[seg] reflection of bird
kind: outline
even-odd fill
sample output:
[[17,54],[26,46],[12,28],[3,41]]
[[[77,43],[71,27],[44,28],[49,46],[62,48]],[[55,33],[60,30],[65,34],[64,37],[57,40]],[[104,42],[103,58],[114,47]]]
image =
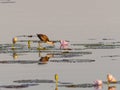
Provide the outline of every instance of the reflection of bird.
[[47,36],[43,34],[37,34],[37,37],[42,41],[51,45],[54,45],[54,42],[49,40],[48,36]]
[[44,63],[44,64],[48,62],[49,58],[50,57],[44,56],[46,57],[41,57],[39,61],[42,63]]
[[114,86],[110,86],[109,85],[108,90],[116,90],[116,87]]
[[45,55],[47,56],[41,57],[39,61],[44,64],[46,64],[49,60],[52,56],[53,58],[53,56],[54,55],[50,54]]
[[114,76],[110,74],[107,74],[107,79],[108,83],[116,83],[118,81],[114,78],[116,77],[112,77]]

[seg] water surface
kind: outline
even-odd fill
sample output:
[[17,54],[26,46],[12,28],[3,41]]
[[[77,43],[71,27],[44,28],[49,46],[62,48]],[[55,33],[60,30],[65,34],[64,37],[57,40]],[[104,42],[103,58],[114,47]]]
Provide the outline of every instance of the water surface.
[[[109,73],[113,74],[118,80],[119,82],[119,70],[120,54],[119,56],[120,47],[119,42],[107,40],[101,42],[97,41],[90,43],[89,39],[87,43],[83,42],[68,42],[70,43],[69,48],[73,49],[71,50],[64,50],[59,49],[58,44],[54,47],[50,47],[46,46],[48,48],[45,50],[38,50],[37,47],[31,46],[31,48],[28,48],[26,42],[23,44],[20,43],[14,47],[18,47],[14,49],[11,49],[12,44],[1,44],[0,63],[0,68],[1,74],[0,81],[1,79],[1,84],[0,88],[3,89],[17,89],[21,88],[24,90],[42,89],[49,90],[57,90],[55,89],[62,90],[66,90],[70,89],[74,90],[74,89],[78,90],[79,89],[84,90],[82,89],[92,90],[101,89],[99,88],[94,86],[93,80],[94,81],[100,79],[104,81],[106,81],[106,75]],[[56,87],[54,76],[57,73],[59,76],[59,80],[58,87]],[[103,90],[107,90],[111,88],[108,85],[104,83],[102,89]],[[119,83],[110,85],[111,86],[115,86],[114,89],[119,90]],[[42,61],[45,56],[50,55],[52,56],[46,61]]]

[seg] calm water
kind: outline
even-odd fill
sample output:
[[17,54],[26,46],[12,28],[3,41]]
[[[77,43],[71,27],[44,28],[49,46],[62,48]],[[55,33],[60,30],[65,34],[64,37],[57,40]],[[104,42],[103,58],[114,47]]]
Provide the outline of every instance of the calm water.
[[[0,70],[1,74],[0,77],[1,85],[0,83],[1,90],[7,90],[5,89],[12,90],[20,89],[25,90],[31,90],[35,89],[37,90],[41,89],[48,90],[84,90],[82,89],[89,90],[96,90],[96,87],[91,86],[87,86],[85,85],[89,84],[92,85],[94,80],[100,79],[104,81],[106,81],[106,75],[109,73],[113,74],[119,82],[120,77],[119,74],[120,53],[119,55],[120,49],[119,42],[115,40],[100,40],[102,41],[94,40],[88,40],[85,42],[78,42],[74,41],[70,42],[69,41],[70,45],[69,47],[73,49],[71,50],[60,50],[59,48],[59,44],[56,44],[56,47],[52,48],[48,46],[45,46],[50,50],[46,50],[48,51],[42,50],[40,53],[35,47],[33,48],[34,45],[31,46],[31,49],[28,49],[27,46],[22,45],[26,43],[17,43],[21,45],[16,45],[16,47],[21,47],[23,48],[18,48],[14,50],[11,50],[11,44],[9,45],[1,44],[0,63]],[[41,57],[45,57],[47,54],[52,55],[53,55],[49,60],[49,61],[44,64],[40,64],[40,61]],[[54,75],[57,73],[59,76],[59,81],[57,89],[54,78]],[[107,84],[103,84],[102,90],[110,90]],[[109,86],[115,86],[115,90],[119,90],[120,88],[119,83],[118,84],[114,84]],[[79,87],[67,87],[67,85],[79,85],[77,86]],[[84,84],[85,86],[78,86],[80,85],[81,85]]]
[[[0,37],[0,90],[17,90],[15,89],[29,90],[84,90],[82,89],[89,90],[96,90],[97,88],[92,86],[94,81],[97,79],[102,79],[100,80],[106,81],[106,74],[111,73],[119,82],[120,76],[119,68],[120,64],[120,37],[119,33],[120,27],[120,12],[118,12],[120,7],[120,0],[73,0],[14,0],[0,0],[0,32],[1,30]],[[11,50],[11,41],[14,36],[23,35],[36,35],[37,33],[41,33],[45,34],[49,36],[50,40],[70,40],[70,46],[69,46],[72,50],[59,50],[59,45],[57,42],[55,47],[50,47],[47,45],[44,46],[49,50],[41,50],[39,51],[36,47],[39,45],[31,42],[31,47],[29,50],[26,45],[27,42],[20,42],[15,45],[15,50]],[[54,75],[57,73],[59,76],[59,81],[57,89],[55,84]],[[114,86],[112,90],[116,90],[120,90],[120,86],[118,82],[117,84],[109,85]],[[111,90],[106,84],[103,84],[102,90]],[[45,61],[48,55],[52,57],[47,61]],[[34,38],[34,40],[39,40],[38,38]],[[70,87],[70,85],[78,87]],[[40,61],[44,61],[44,64],[42,63]],[[26,39],[25,37],[20,39]]]

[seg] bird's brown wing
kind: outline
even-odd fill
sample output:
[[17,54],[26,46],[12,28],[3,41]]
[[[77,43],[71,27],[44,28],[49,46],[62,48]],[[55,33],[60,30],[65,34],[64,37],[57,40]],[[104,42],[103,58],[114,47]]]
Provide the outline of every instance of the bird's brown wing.
[[49,41],[49,39],[46,35],[42,34],[37,34],[37,35],[40,40],[45,42]]

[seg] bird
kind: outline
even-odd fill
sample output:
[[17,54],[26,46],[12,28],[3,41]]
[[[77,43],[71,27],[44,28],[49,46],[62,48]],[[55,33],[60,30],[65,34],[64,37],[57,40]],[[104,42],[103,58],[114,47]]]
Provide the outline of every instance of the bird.
[[117,81],[115,77],[111,74],[107,74],[107,82],[110,83],[116,83]]
[[49,40],[48,36],[44,34],[37,34],[37,37],[42,41],[45,43],[47,43],[53,46],[54,44],[54,42]]
[[58,85],[58,81],[59,77],[58,74],[55,74],[55,75],[56,87]]

